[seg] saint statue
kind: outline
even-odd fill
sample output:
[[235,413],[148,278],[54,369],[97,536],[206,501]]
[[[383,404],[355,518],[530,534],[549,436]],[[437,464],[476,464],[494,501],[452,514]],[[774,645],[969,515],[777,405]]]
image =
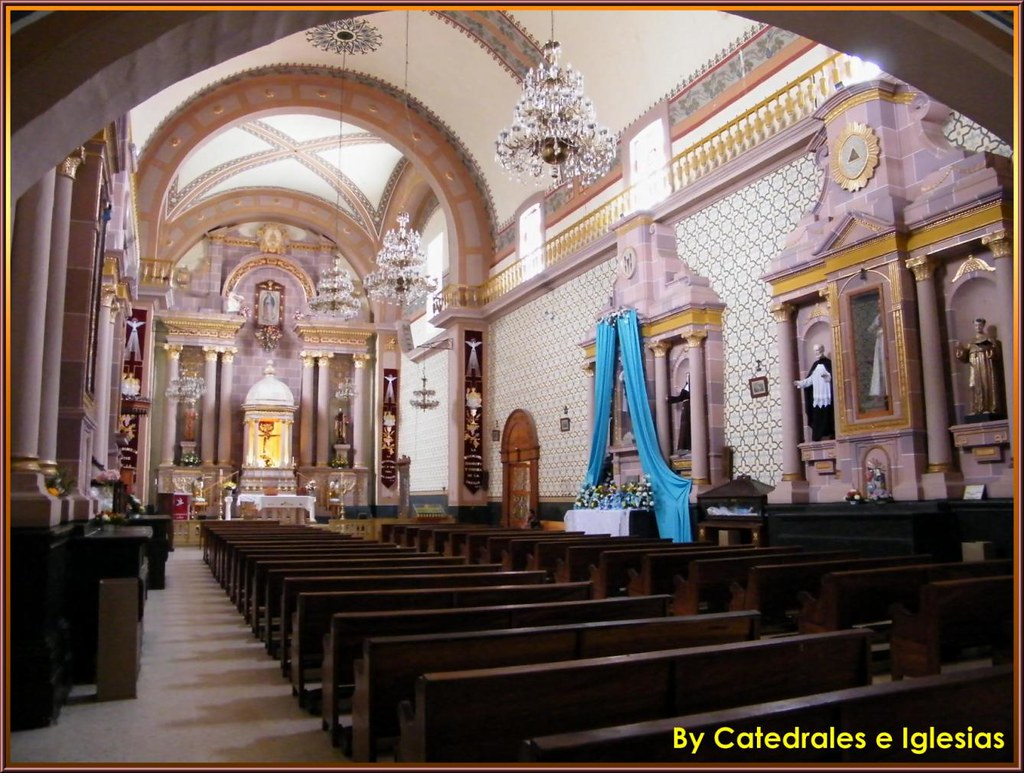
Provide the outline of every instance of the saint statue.
[[348,444],[346,427],[347,421],[344,411],[340,410],[336,413],[335,424],[336,444]]
[[809,369],[806,378],[795,380],[793,385],[804,390],[804,403],[807,426],[811,427],[811,438],[814,442],[835,437],[832,385],[832,366],[831,359],[825,356],[825,347],[817,343],[814,347],[815,359]]
[[681,404],[680,416],[676,441],[676,451],[682,453],[689,452],[691,448],[690,387],[689,374],[687,374],[685,383],[677,396],[669,396],[668,400],[669,404]]
[[966,420],[981,421],[1004,417],[1004,404],[1002,393],[1003,380],[1002,373],[1002,354],[1000,341],[986,332],[986,319],[977,317],[974,321],[976,333],[974,339],[965,346],[957,344],[955,348],[955,355],[957,359],[968,364],[969,372],[970,405]]

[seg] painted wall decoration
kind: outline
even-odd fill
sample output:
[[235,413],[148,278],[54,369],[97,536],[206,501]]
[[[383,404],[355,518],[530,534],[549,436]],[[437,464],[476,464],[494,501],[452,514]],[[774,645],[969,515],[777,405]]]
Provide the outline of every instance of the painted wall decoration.
[[148,311],[144,309],[133,309],[125,321],[124,338],[124,361],[121,379],[122,411],[119,416],[118,432],[125,440],[120,446],[120,456],[119,465],[122,470],[129,470],[134,477],[138,465],[140,425],[142,410],[134,400],[141,395],[146,338],[145,329],[148,323]]
[[464,475],[463,480],[465,486],[471,493],[477,493],[483,485],[483,439],[482,435],[483,417],[483,385],[484,341],[482,332],[466,330],[464,341],[464,384],[465,402],[463,432]]
[[393,488],[397,480],[398,430],[398,415],[399,369],[384,368],[382,381],[383,397],[381,405],[381,417],[382,435],[380,468],[381,484],[387,488]]

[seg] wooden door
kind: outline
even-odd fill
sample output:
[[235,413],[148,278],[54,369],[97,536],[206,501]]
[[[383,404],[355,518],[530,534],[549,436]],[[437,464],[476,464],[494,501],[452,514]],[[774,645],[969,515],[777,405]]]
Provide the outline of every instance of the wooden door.
[[538,477],[539,445],[532,416],[521,408],[511,413],[506,421],[501,442],[501,457],[503,472],[502,520],[504,526],[511,528],[526,528],[530,510],[538,510]]

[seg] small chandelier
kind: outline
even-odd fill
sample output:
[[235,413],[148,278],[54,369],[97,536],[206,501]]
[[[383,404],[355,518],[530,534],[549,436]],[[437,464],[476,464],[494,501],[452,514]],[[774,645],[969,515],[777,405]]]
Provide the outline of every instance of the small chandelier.
[[501,132],[496,142],[496,161],[517,181],[541,178],[547,166],[556,184],[567,180],[587,185],[603,176],[609,170],[615,154],[615,141],[608,129],[597,125],[594,105],[584,93],[582,75],[569,65],[559,67],[560,44],[551,39],[543,48],[543,62],[527,73],[523,92],[514,110],[512,125]]
[[339,254],[335,259],[333,266],[328,267],[322,271],[317,287],[317,294],[309,302],[309,307],[314,313],[327,315],[345,320],[350,320],[359,314],[360,304],[354,293],[354,286],[350,273],[342,266],[342,259]]
[[334,395],[336,399],[344,401],[350,401],[357,393],[354,383],[351,379],[345,379],[338,384]]
[[377,257],[377,268],[364,278],[364,287],[368,295],[379,302],[395,304],[408,307],[418,302],[434,289],[434,281],[422,275],[421,270],[424,260],[419,232],[408,228],[409,214],[403,211],[398,217],[399,230],[391,229],[384,236],[383,247]]
[[427,379],[424,373],[421,378],[423,387],[413,391],[413,398],[410,399],[410,405],[421,410],[431,410],[435,408],[439,405],[439,401],[435,397],[435,390],[428,389],[426,385]]
[[183,375],[170,381],[165,392],[167,398],[181,401],[191,408],[206,391],[204,378],[186,371]]

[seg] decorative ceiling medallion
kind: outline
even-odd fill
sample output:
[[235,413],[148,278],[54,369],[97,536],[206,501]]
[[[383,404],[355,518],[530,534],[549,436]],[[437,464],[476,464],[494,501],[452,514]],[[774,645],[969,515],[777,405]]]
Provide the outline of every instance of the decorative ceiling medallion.
[[306,38],[309,43],[326,52],[337,54],[364,54],[376,51],[382,43],[382,35],[378,29],[363,19],[347,18],[314,27],[306,32]]
[[856,191],[864,187],[873,176],[880,160],[880,148],[877,135],[871,127],[860,123],[852,123],[847,125],[838,137],[833,146],[831,162],[831,171],[833,178],[839,186],[848,191]]

